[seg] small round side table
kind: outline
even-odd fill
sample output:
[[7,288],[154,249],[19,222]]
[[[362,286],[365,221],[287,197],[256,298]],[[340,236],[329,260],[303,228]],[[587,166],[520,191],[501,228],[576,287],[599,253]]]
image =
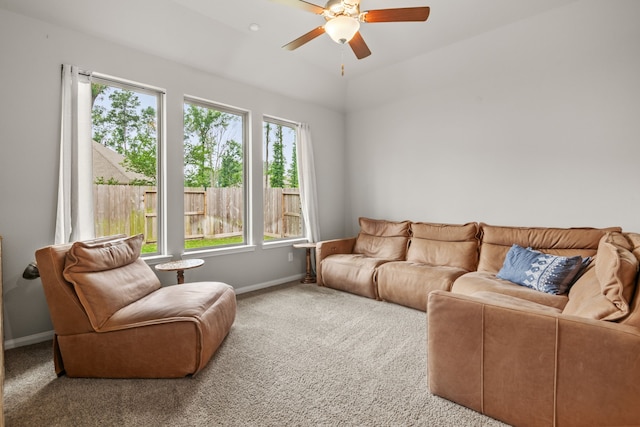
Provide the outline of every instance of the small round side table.
[[182,260],[170,261],[170,262],[159,264],[155,266],[156,270],[161,271],[177,271],[177,284],[184,284],[184,270],[200,267],[204,264],[204,260],[200,259],[184,259]]
[[302,248],[306,249],[306,273],[304,278],[299,282],[304,283],[316,283],[316,278],[313,274],[311,268],[311,249],[316,249],[316,243],[300,243],[298,244],[293,244],[293,247],[298,249]]

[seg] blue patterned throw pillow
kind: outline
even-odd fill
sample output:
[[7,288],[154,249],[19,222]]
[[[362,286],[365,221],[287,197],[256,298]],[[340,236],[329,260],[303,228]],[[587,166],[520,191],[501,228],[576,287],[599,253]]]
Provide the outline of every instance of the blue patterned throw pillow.
[[514,243],[507,254],[503,265],[496,277],[507,280],[539,291],[557,295],[566,293],[571,285],[580,274],[583,268],[587,266],[591,259],[590,257],[584,259],[580,256],[566,257],[547,254],[528,248],[524,248]]

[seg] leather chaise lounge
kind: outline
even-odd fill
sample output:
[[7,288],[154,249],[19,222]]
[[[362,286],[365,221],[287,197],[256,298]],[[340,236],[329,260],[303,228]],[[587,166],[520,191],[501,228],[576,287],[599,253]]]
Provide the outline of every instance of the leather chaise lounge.
[[204,282],[162,287],[157,277],[151,269],[139,256],[142,243],[142,235],[132,237],[118,236],[70,244],[44,247],[36,251],[36,258],[54,329],[54,358],[56,374],[75,377],[136,378],[172,378],[193,375],[203,369],[229,332],[236,315],[236,298],[232,286],[219,282]]

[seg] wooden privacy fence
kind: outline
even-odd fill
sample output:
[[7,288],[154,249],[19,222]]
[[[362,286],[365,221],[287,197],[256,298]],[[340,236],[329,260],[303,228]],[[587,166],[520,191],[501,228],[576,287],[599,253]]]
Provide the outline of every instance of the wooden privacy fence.
[[[101,236],[124,233],[129,235],[143,233],[148,244],[157,241],[157,187],[143,186],[94,184],[94,208],[96,235]],[[242,234],[244,221],[244,205],[242,188],[184,188],[184,223],[186,239],[218,238]],[[264,189],[264,235],[276,238],[302,236],[302,221],[299,189],[269,189]]]
[[264,232],[265,236],[278,238],[287,237],[296,237],[303,236],[301,206],[299,189],[266,188],[264,191]]

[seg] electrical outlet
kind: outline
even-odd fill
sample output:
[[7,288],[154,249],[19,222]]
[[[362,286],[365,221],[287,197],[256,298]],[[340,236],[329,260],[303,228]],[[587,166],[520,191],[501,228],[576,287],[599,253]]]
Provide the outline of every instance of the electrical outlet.
[[293,252],[289,252],[288,255],[288,261],[291,262],[293,261]]

